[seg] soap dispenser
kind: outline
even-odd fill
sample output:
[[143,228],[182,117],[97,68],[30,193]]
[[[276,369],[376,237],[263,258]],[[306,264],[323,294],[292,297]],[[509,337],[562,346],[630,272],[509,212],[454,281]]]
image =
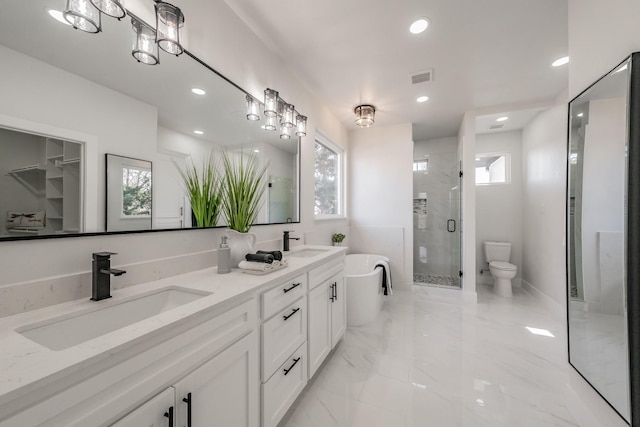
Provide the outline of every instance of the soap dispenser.
[[222,274],[231,273],[231,253],[230,248],[227,242],[227,236],[222,236],[222,241],[218,250],[218,262],[217,273]]

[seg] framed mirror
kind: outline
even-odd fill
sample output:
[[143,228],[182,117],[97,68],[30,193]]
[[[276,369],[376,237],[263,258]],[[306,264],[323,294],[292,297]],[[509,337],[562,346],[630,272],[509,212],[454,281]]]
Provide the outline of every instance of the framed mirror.
[[[193,228],[188,214],[190,210],[177,168],[191,161],[198,165],[213,148],[256,153],[270,165],[267,174],[270,183],[256,225],[299,221],[299,138],[281,139],[280,132],[263,130],[264,120],[252,121],[246,119],[246,92],[188,52],[178,57],[161,53],[159,65],[151,66],[136,62],[131,53],[133,32],[131,19],[102,19],[102,33],[89,35],[50,18],[47,10],[64,8],[64,2],[57,0],[42,0],[35,2],[7,2],[0,17],[0,90],[5,101],[0,106],[0,128],[57,140],[70,140],[83,148],[83,158],[78,165],[80,192],[77,227],[57,227],[55,231],[46,227],[30,233],[7,233],[5,218],[0,239],[10,240],[108,232],[122,229],[116,226],[107,226],[107,208],[111,195],[107,193],[105,155],[110,152],[123,157],[148,160],[153,163],[152,207],[150,221],[137,222],[139,228],[125,228],[134,231]],[[12,170],[35,165],[38,170],[47,167],[44,160],[25,164],[20,153],[12,153],[0,167],[0,190],[11,182],[15,186],[15,178],[8,175]],[[43,210],[29,207],[34,203],[6,203],[0,194],[0,213]],[[48,224],[59,221],[52,216]],[[20,22],[31,22],[26,27]]]
[[638,261],[640,254],[640,165],[640,107],[640,59],[637,54],[633,54],[571,101],[569,107],[568,171],[567,188],[567,301],[569,362],[628,424],[634,425],[639,422],[640,397],[635,390],[639,384],[638,370],[640,359],[638,351],[639,315],[636,308],[640,302],[640,274]]

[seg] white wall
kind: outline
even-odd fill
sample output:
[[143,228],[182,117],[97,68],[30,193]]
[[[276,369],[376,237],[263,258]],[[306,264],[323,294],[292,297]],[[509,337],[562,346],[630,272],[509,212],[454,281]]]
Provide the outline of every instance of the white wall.
[[393,126],[375,127],[349,132],[349,160],[350,179],[349,192],[350,196],[349,208],[353,238],[348,242],[352,253],[377,253],[390,257],[394,286],[409,289],[412,283],[412,175],[413,145],[411,123]]
[[462,197],[462,217],[461,224],[463,245],[462,250],[463,275],[462,279],[463,287],[463,294],[466,301],[477,302],[476,283],[476,199],[475,176],[475,120],[477,113],[467,112],[463,118],[458,136],[458,155],[462,162],[463,174]]
[[[182,0],[180,6],[187,18],[186,37],[189,41],[188,48],[196,55],[255,96],[259,96],[266,87],[277,88],[285,98],[308,116],[308,135],[301,140],[301,224],[256,227],[252,229],[260,241],[281,239],[282,230],[292,228],[307,238],[307,242],[330,244],[331,233],[339,231],[349,234],[347,220],[316,222],[313,218],[313,143],[317,128],[346,150],[347,146],[347,131],[312,92],[289,72],[277,52],[271,51],[232,11],[223,0]],[[122,147],[121,154],[137,157],[137,144],[155,143],[157,129],[155,109],[132,99],[124,102],[121,95],[109,90],[99,94],[85,80],[76,92],[69,93],[49,80],[38,80],[40,64],[28,59],[23,62],[33,64],[4,72],[6,62],[3,57],[0,61],[3,65],[3,78],[0,82],[3,101],[0,105],[0,114],[41,122],[71,129],[81,127],[82,132],[117,142]],[[212,250],[219,245],[221,230],[191,230],[176,232],[70,238],[36,241],[0,242],[0,286],[90,270],[90,252],[105,250],[120,252],[114,260],[114,265],[144,262]],[[111,100],[118,99],[122,123],[103,123],[98,119],[102,116],[95,110],[86,111],[81,121],[69,112],[74,96],[96,97],[96,108],[108,108]],[[138,122],[148,120],[154,122],[153,131],[145,128],[144,132],[123,132],[129,125],[128,120]],[[8,73],[32,77],[33,85],[26,90],[23,85],[17,85]],[[48,94],[52,105],[32,105],[33,93]],[[100,154],[87,167],[104,172],[104,157]],[[135,12],[140,3],[153,8],[152,2],[134,1],[126,3]],[[70,76],[59,71],[61,80],[71,81]],[[34,256],[38,259],[38,263],[33,263]],[[83,284],[88,290],[91,284]]]
[[481,276],[480,269],[488,269],[488,264],[484,261],[483,242],[488,241],[502,241],[511,243],[511,262],[518,267],[518,274],[512,282],[514,286],[519,286],[520,282],[522,259],[522,133],[518,131],[476,135],[476,153],[510,153],[510,182],[505,184],[481,185],[475,187],[476,193],[476,271],[478,283],[492,283],[491,272],[485,271]]

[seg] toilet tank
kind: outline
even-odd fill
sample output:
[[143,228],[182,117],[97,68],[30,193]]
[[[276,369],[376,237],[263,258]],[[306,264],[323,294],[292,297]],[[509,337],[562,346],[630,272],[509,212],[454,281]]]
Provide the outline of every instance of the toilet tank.
[[511,249],[511,244],[507,242],[484,242],[484,253],[486,262],[498,261],[509,262]]

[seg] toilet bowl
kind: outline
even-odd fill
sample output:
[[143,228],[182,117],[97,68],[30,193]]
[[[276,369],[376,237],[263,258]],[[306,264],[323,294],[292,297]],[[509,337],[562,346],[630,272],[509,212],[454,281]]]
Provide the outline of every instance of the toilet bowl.
[[484,249],[485,259],[489,264],[489,269],[494,281],[493,289],[495,293],[503,297],[512,297],[512,285],[511,280],[517,275],[517,266],[508,262],[510,257],[511,248],[511,244],[507,242],[484,242]]

